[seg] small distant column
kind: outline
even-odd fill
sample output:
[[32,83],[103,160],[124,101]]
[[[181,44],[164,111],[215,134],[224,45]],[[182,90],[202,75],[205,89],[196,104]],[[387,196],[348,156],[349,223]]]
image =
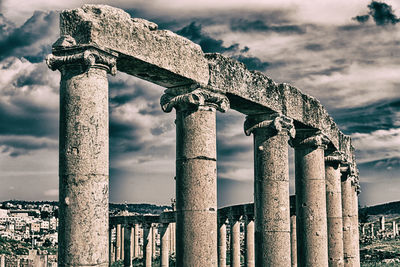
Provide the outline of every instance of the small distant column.
[[241,257],[240,248],[240,220],[241,216],[230,216],[229,218],[231,235],[230,244],[230,261],[231,267],[240,267],[240,255]]
[[374,229],[374,225],[375,224],[371,223],[370,228],[371,233],[371,237],[374,238],[375,236]]
[[343,226],[342,203],[341,178],[340,165],[344,159],[343,155],[340,152],[336,151],[331,153],[325,157],[325,166],[326,188],[326,200],[328,235],[328,246],[329,266],[331,267],[344,266],[343,245]]
[[115,257],[115,261],[119,261],[121,258],[121,240],[122,242],[121,235],[121,224],[117,224],[116,229],[116,246]]
[[120,259],[123,260],[124,260],[125,256],[124,258],[125,246],[125,233],[124,235],[125,229],[124,229],[125,227],[123,226],[120,228],[121,232],[121,248],[120,253],[121,251]]
[[0,255],[0,267],[5,267],[5,255]]
[[167,89],[161,99],[161,107],[166,112],[170,112],[174,107],[176,111],[176,219],[176,266],[199,266],[216,267],[218,263],[217,242],[217,175],[216,140],[216,110],[224,112],[229,108],[228,98],[222,94],[216,93],[197,85],[177,87]]
[[134,249],[135,233],[134,226],[132,225],[130,225],[131,231],[131,239],[130,237],[131,242],[130,246],[131,250],[130,249],[131,261],[135,258],[134,255]]
[[168,267],[169,265],[169,246],[170,240],[169,233],[170,235],[169,226],[168,228],[169,224],[167,223],[163,223],[160,227],[160,240],[161,244],[160,251],[160,255],[161,267]]
[[296,215],[291,215],[290,219],[291,229],[291,267],[297,267],[297,248],[296,229]]
[[328,262],[327,218],[326,207],[326,189],[325,174],[324,151],[327,147],[329,141],[322,133],[312,130],[300,129],[296,129],[296,137],[292,143],[295,149],[295,178],[297,230],[297,253],[299,266],[309,266],[328,267]]
[[381,231],[385,231],[385,218],[383,215],[380,219],[380,223]]
[[397,233],[396,228],[396,221],[393,221],[392,223],[393,227],[392,225],[393,229],[393,237],[396,237]]
[[246,135],[253,134],[254,140],[254,202],[255,224],[255,265],[259,267],[274,266],[290,266],[290,215],[289,192],[289,173],[288,150],[288,143],[289,137],[294,137],[295,131],[293,120],[283,115],[276,114],[247,115],[244,127]]
[[143,226],[144,233],[143,236],[143,242],[144,240],[143,247],[143,263],[144,267],[152,267],[152,224],[150,223],[145,223]]
[[111,224],[109,227],[109,259],[110,265],[112,264],[114,260],[114,256],[113,253],[114,248],[112,240],[112,236],[113,228],[114,228]]
[[226,267],[226,249],[227,251],[226,244],[227,240],[226,235],[226,219],[225,217],[222,217],[218,218],[218,266],[221,267]]
[[254,238],[255,234],[254,229],[254,216],[252,215],[246,215],[245,224],[245,267],[255,267],[255,247]]
[[136,223],[135,225],[134,223],[134,254],[133,252],[134,258],[138,258],[140,254],[139,238],[140,234],[140,225]]
[[131,246],[131,229],[132,229],[131,225],[125,225],[124,228],[124,267],[131,267],[132,265]]
[[156,224],[153,224],[152,227],[152,258],[155,259],[156,257],[156,240],[157,228]]

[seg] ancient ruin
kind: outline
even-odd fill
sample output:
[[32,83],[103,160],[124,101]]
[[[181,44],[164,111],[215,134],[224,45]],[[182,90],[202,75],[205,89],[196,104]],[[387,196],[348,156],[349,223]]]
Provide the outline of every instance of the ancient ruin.
[[[220,54],[204,54],[199,46],[185,38],[166,30],[158,30],[156,24],[139,18],[132,18],[122,10],[102,5],[86,5],[81,8],[62,11],[61,16],[61,37],[54,43],[52,54],[46,58],[49,68],[61,71],[60,96],[60,126],[59,169],[60,185],[59,266],[108,266],[114,259],[124,259],[126,267],[132,265],[131,259],[139,255],[136,239],[139,227],[143,228],[145,266],[150,266],[154,250],[154,230],[157,223],[161,237],[161,252],[162,266],[168,266],[166,259],[171,250],[176,254],[176,266],[225,266],[227,226],[229,220],[231,266],[240,266],[240,221],[244,220],[246,266],[359,266],[358,237],[358,173],[350,138],[343,134],[318,100],[285,83],[279,85],[260,72],[247,70],[244,64]],[[107,74],[114,75],[118,70],[165,87],[165,91],[160,100],[162,111],[169,112],[176,109],[176,211],[153,217],[116,217],[109,220],[108,211],[109,178],[108,87]],[[244,133],[254,137],[255,173],[254,206],[250,204],[217,209],[216,111],[224,112],[230,108],[245,114]],[[295,213],[290,214],[288,144],[294,148],[296,180]],[[113,227],[117,234],[116,245],[110,246],[110,234]]]

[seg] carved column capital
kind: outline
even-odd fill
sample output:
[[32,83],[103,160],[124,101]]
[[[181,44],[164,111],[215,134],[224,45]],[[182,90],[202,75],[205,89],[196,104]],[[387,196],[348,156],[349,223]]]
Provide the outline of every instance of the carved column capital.
[[330,141],[326,135],[319,131],[313,130],[312,130],[301,129],[296,131],[296,137],[290,140],[290,145],[296,149],[311,148],[313,147],[326,149]]
[[97,68],[105,69],[109,74],[116,75],[116,64],[117,54],[112,52],[107,52],[99,48],[92,45],[77,45],[75,39],[72,37],[67,35],[65,36],[61,36],[53,45],[53,53],[46,57],[46,62],[48,66],[51,70],[58,70],[63,71],[65,66],[72,65],[81,65],[84,69],[88,69],[92,67]]
[[325,164],[341,164],[345,162],[345,156],[342,152],[338,151],[335,151],[325,156]]
[[228,98],[224,95],[220,93],[213,92],[200,87],[190,92],[177,95],[171,94],[167,89],[165,94],[161,97],[160,102],[161,107],[164,112],[171,112],[172,109],[175,108],[179,110],[191,109],[193,110],[214,108],[222,112],[228,111],[229,107],[229,102]]
[[262,128],[268,128],[271,130],[271,134],[278,134],[282,132],[286,132],[291,138],[295,138],[296,131],[293,123],[293,119],[281,114],[275,113],[276,114],[271,114],[251,115],[247,116],[244,125],[244,133],[248,136],[252,133],[257,129]]

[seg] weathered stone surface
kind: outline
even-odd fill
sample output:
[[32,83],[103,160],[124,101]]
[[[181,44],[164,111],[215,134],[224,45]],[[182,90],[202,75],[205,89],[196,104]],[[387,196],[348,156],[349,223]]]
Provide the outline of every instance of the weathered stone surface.
[[226,235],[226,218],[224,217],[218,219],[218,266],[226,266],[226,244],[227,240]]
[[290,220],[291,236],[290,240],[291,244],[291,267],[297,267],[297,247],[296,228],[296,215],[291,215]]
[[294,128],[292,120],[283,116],[278,116],[275,114],[249,115],[246,120],[245,125],[245,132],[253,131],[254,139],[254,159],[255,163],[254,192],[255,222],[255,266],[290,266],[290,216],[289,193],[289,173],[288,150],[288,140],[290,135],[294,136]]
[[253,216],[249,215],[246,216],[245,225],[245,266],[248,267],[255,267],[255,231],[254,220]]
[[72,36],[79,45],[88,44],[100,47],[106,50],[111,50],[118,53],[118,70],[125,72],[167,87],[188,84],[195,82],[207,84],[209,75],[207,62],[199,45],[195,44],[187,39],[166,30],[158,30],[156,24],[142,19],[131,18],[129,14],[122,10],[105,5],[85,5],[80,8],[69,10],[64,10],[61,14],[60,27],[62,35]]
[[169,249],[170,237],[169,224],[167,223],[163,224],[162,224],[160,228],[160,244],[161,242],[160,250],[160,266],[163,267],[168,267],[169,265]]
[[233,267],[240,267],[241,252],[240,251],[240,217],[242,216],[234,216],[236,215],[229,217],[230,229],[231,229],[230,234],[230,266]]

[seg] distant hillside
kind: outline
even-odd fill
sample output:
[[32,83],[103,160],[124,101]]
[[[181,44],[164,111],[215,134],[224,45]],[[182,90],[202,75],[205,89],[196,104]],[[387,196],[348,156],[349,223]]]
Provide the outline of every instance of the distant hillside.
[[383,215],[400,214],[400,201],[395,201],[397,202],[392,202],[378,205],[362,208],[361,207],[360,212],[364,212],[368,214],[369,215]]

